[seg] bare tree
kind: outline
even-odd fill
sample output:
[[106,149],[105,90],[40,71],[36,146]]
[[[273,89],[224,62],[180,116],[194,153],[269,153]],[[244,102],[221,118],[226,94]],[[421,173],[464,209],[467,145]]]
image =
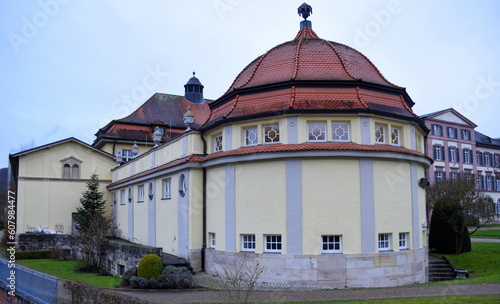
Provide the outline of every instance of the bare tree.
[[[453,231],[456,237],[456,253],[462,252],[463,239],[489,223],[494,219],[495,211],[493,207],[493,201],[491,197],[477,190],[475,178],[471,175],[460,174],[460,176],[455,179],[444,180],[436,183],[427,189],[427,201],[429,210],[432,210],[433,216],[446,223]],[[467,226],[474,226],[473,230],[469,232]]]
[[80,231],[79,243],[80,251],[81,249],[82,260],[85,264],[84,269],[90,272],[94,272],[102,274],[107,274],[106,265],[106,252],[108,239],[111,235],[112,231],[111,227],[112,221],[111,217],[107,216],[96,216],[91,218],[86,228]]
[[255,263],[245,254],[231,256],[215,257],[213,259],[214,264],[217,265],[216,270],[216,274],[222,277],[221,284],[222,284],[222,288],[226,293],[231,302],[236,303],[248,303],[251,294],[255,289],[258,279],[264,269],[257,260]]

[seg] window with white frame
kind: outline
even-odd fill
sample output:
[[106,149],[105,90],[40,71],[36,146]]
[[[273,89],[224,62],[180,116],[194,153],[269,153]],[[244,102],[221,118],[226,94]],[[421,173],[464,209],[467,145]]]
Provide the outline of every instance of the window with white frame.
[[500,156],[497,154],[495,154],[494,157],[494,161],[493,166],[495,167],[499,167],[500,165]]
[[382,125],[376,125],[375,128],[375,143],[380,144],[385,144],[386,142],[386,126]]
[[469,130],[461,130],[462,140],[469,140],[471,139],[470,132]]
[[263,133],[264,143],[276,143],[280,142],[280,135],[279,124],[273,124],[271,125],[267,125],[263,126]]
[[241,244],[242,251],[255,252],[255,243],[256,243],[254,234],[244,234],[246,235],[242,235],[241,238],[242,246]]
[[450,127],[447,128],[448,133],[448,137],[450,138],[454,138],[458,137],[456,135],[456,128]]
[[432,134],[436,136],[442,136],[443,134],[442,130],[442,126],[433,124],[432,127]]
[[408,233],[399,233],[399,249],[408,249]]
[[307,125],[308,141],[326,141],[326,123],[324,122],[308,122]]
[[144,185],[139,185],[138,188],[138,202],[144,202]]
[[214,136],[214,152],[218,152],[223,150],[223,138],[222,134],[221,134]]
[[457,148],[453,147],[449,147],[449,160],[452,162],[457,162]]
[[209,248],[216,248],[216,234],[214,233],[209,233]]
[[282,236],[280,235],[266,235],[265,238],[265,245],[264,247],[266,252],[281,252],[282,248]]
[[435,174],[435,181],[438,182],[442,181],[443,179],[443,172],[439,171],[436,171]]
[[385,233],[383,234],[379,234],[378,237],[378,247],[379,251],[386,251],[391,250],[390,241],[390,234]]
[[484,165],[486,166],[490,166],[490,153],[486,153],[485,151],[484,156]]
[[500,178],[496,178],[496,190],[499,191],[500,191]]
[[392,127],[391,130],[391,144],[394,145],[399,146],[401,141],[401,132],[400,128],[394,127]]
[[162,198],[166,199],[170,199],[171,197],[171,178],[168,178],[163,180],[163,191]]
[[121,205],[125,205],[126,203],[126,193],[125,189],[121,189],[123,190],[120,190],[120,203]]
[[435,145],[433,146],[434,160],[443,160],[442,153],[443,147],[441,146]]
[[485,175],[485,182],[486,190],[492,190],[491,180],[491,176],[487,175],[486,177]]
[[322,253],[340,253],[342,252],[341,241],[342,237],[339,235],[323,235],[322,238]]
[[456,172],[451,172],[450,175],[450,179],[454,180],[458,178],[458,173]]
[[252,127],[244,129],[244,142],[245,146],[257,145],[258,143],[258,134],[257,127]]
[[350,141],[350,123],[348,122],[332,122],[332,141],[337,142],[346,142]]
[[468,150],[464,149],[463,152],[463,162],[466,163],[470,163],[470,150]]

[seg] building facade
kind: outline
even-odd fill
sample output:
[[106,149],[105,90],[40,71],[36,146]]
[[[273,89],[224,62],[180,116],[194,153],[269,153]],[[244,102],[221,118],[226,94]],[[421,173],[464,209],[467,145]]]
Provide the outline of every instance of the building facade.
[[250,63],[236,78],[226,93],[203,108],[193,101],[182,117],[188,130],[179,136],[144,153],[112,170],[113,181],[107,188],[113,192],[113,212],[118,220],[120,237],[142,244],[162,247],[165,252],[188,259],[195,269],[215,273],[227,259],[235,258],[262,265],[264,270],[260,281],[272,283],[319,284],[339,287],[393,286],[425,282],[427,265],[425,191],[421,181],[431,161],[424,153],[424,137],[429,130],[411,109],[413,102],[404,89],[389,82],[365,56],[350,47],[319,38],[307,20],[293,40],[280,44]]

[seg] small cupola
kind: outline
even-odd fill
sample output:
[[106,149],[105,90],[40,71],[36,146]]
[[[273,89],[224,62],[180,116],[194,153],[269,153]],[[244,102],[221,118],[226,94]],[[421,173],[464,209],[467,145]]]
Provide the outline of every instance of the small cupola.
[[193,72],[193,75],[185,85],[184,84],[185,90],[185,98],[189,101],[194,104],[203,104],[204,102],[203,91],[204,86],[201,83],[197,77],[195,77],[195,72]]

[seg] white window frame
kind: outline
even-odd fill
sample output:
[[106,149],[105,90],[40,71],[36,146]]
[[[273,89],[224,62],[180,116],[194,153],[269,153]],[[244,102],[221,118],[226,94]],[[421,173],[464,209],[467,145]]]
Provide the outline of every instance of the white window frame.
[[255,234],[242,234],[241,237],[241,250],[247,252],[255,252],[256,243],[256,239]]
[[[253,146],[258,145],[259,141],[258,136],[258,127],[256,126],[252,126],[254,127],[250,127],[244,128],[243,132],[244,140],[244,146]],[[255,137],[254,139],[252,138]]]
[[143,183],[142,185],[138,185],[138,202],[144,202],[145,192],[145,187]]
[[[276,124],[270,124],[262,126],[263,138],[265,144],[279,143],[280,141],[280,127],[279,123],[274,123]],[[270,137],[270,133],[273,132],[274,130],[274,137]]]
[[264,250],[265,252],[276,253],[281,253],[282,251],[283,246],[282,239],[282,235],[265,235],[264,238]]
[[401,250],[405,250],[409,248],[408,245],[409,237],[409,233],[399,233],[399,249]]
[[379,251],[390,251],[391,249],[391,234],[387,233],[382,233],[378,235],[378,247]]
[[461,130],[462,136],[462,140],[471,140],[470,138],[470,134],[469,130],[465,130],[463,129]]
[[486,166],[490,166],[490,154],[486,152],[484,154],[484,165]]
[[463,153],[463,158],[464,158],[463,162],[466,163],[470,163],[470,154],[469,156],[470,151],[469,153],[470,150],[465,149],[462,151],[466,151],[464,152]]
[[121,189],[120,192],[120,205],[124,205],[126,204],[127,196],[126,191],[125,189]]
[[[331,133],[332,137],[332,141],[335,142],[349,142],[351,141],[350,130],[350,122],[338,122],[334,121],[331,123],[332,131]],[[335,132],[339,129],[340,129],[344,131],[342,135],[340,136]]]
[[221,134],[217,134],[219,135],[215,135],[213,140],[214,150],[213,148],[214,152],[224,151],[223,150],[223,135]]
[[[327,138],[327,123],[323,121],[310,121],[312,122],[307,122],[307,141],[310,142],[326,142]],[[319,130],[319,135],[316,135],[313,133],[315,129]],[[315,138],[316,139],[311,139],[311,138]]]
[[215,249],[216,247],[216,234],[214,233],[209,233],[209,248],[211,248]]
[[391,145],[398,146],[402,145],[401,144],[401,128],[399,127],[391,127],[391,136],[390,141],[391,139]]
[[169,178],[163,179],[162,182],[162,187],[163,191],[162,196],[163,199],[171,199],[172,191],[172,180],[169,176]]
[[[342,236],[340,235],[322,235],[322,253],[342,253]],[[329,248],[334,247],[331,249]]]
[[449,161],[452,162],[457,162],[456,158],[457,152],[457,148],[453,147],[449,147],[449,155],[450,153],[449,158],[450,158]]
[[441,171],[437,171],[436,170],[435,175],[436,182],[439,182],[443,180],[442,172]]
[[485,178],[485,188],[487,189],[484,189],[490,191],[492,190],[491,177],[492,176],[486,175]]
[[456,139],[457,138],[456,129],[452,127],[447,127],[448,138]]
[[[376,124],[375,126],[375,130],[374,134],[375,138],[375,143],[378,144],[385,144],[386,142],[386,131],[387,127],[384,125],[380,124]],[[380,134],[378,135],[377,136],[377,131]]]
[[441,151],[441,146],[433,145],[435,146],[433,146],[435,157],[436,155],[435,160],[442,160]]

